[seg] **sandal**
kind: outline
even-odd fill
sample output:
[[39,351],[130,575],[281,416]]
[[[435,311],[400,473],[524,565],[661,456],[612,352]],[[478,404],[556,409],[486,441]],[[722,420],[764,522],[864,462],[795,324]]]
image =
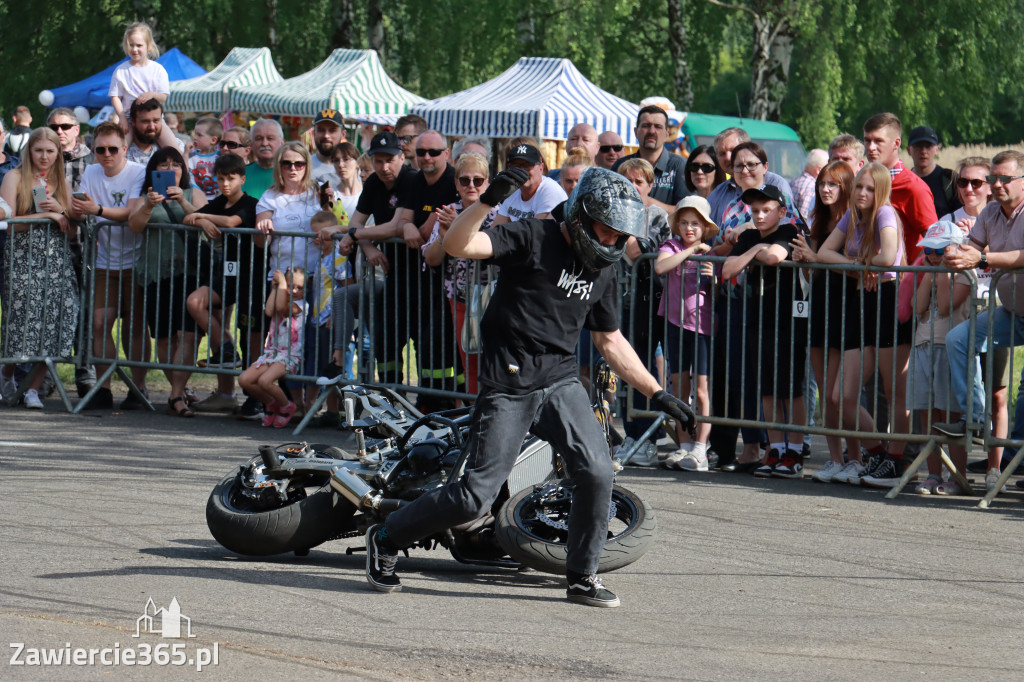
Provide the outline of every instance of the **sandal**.
[[[179,396],[168,400],[168,405],[166,411],[168,415],[189,418],[194,417],[195,413],[190,409],[184,397]],[[182,403],[180,409],[177,407],[178,403]]]
[[915,490],[916,494],[929,495],[936,492],[936,488],[943,483],[941,477],[935,474],[930,474],[924,481],[917,485]]

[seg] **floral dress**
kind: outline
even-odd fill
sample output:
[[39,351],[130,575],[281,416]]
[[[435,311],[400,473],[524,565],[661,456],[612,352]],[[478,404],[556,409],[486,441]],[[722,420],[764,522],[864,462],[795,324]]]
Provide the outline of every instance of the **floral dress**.
[[288,373],[295,374],[299,372],[303,358],[303,335],[307,306],[306,302],[300,302],[301,309],[290,316],[274,315],[266,340],[263,354],[253,364],[254,368],[275,363],[282,363],[286,368]]
[[5,292],[0,357],[62,358],[71,356],[79,314],[78,282],[73,266],[68,236],[52,223],[46,221],[32,226],[26,231],[9,232],[9,239],[3,255],[6,270],[5,281],[0,283]]

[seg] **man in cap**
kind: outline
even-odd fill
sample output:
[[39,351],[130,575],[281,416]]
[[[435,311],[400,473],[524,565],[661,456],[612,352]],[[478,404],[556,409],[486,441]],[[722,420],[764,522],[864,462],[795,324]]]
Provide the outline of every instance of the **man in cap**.
[[318,185],[328,182],[334,189],[340,185],[340,179],[335,172],[331,158],[335,146],[346,140],[343,117],[339,111],[332,109],[325,109],[320,111],[314,119],[313,136],[316,152],[313,156],[312,176]]
[[616,373],[654,401],[655,406],[691,430],[694,415],[687,404],[662,390],[618,329],[618,294],[614,264],[621,258],[628,238],[646,232],[646,209],[634,187],[622,176],[604,169],[588,168],[566,204],[564,222],[532,218],[479,231],[488,212],[529,179],[527,171],[515,167],[497,175],[477,202],[462,212],[445,236],[444,247],[448,255],[500,265],[502,273],[482,323],[484,343],[480,377],[482,387],[472,416],[472,466],[457,482],[423,495],[367,530],[367,579],[373,589],[392,593],[402,588],[395,570],[399,549],[485,514],[498,495],[517,458],[524,437],[530,432],[550,442],[565,459],[573,484],[573,508],[569,520],[566,563],[569,600],[591,606],[616,607],[620,600],[596,576],[606,540],[613,474],[605,438],[578,377],[574,349],[582,327],[590,328],[597,346]]
[[544,165],[539,149],[534,145],[527,142],[514,140],[508,151],[506,158],[506,168],[518,168],[527,173],[528,179],[498,206],[498,215],[494,222],[495,225],[533,217],[550,218],[553,208],[567,199],[566,193],[557,182],[543,174]]
[[937,133],[930,126],[919,126],[912,130],[908,139],[908,152],[913,160],[913,172],[925,181],[932,193],[936,216],[944,216],[956,210],[962,205],[955,187],[956,175],[953,170],[939,166],[936,162],[936,158],[941,149]]

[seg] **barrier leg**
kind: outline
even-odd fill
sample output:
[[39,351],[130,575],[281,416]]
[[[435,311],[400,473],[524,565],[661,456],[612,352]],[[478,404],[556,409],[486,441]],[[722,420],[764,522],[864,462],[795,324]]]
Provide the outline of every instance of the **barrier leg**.
[[1024,447],[1018,449],[1008,466],[1002,472],[993,490],[987,492],[979,504],[979,508],[987,509],[993,500],[1016,470],[1024,458]]
[[616,457],[616,461],[620,464],[624,465],[628,463],[631,458],[635,455],[640,447],[645,444],[652,434],[661,427],[666,418],[663,413],[656,417],[652,423],[639,438],[635,440],[631,448],[626,453],[621,453]]
[[885,495],[886,499],[894,499],[906,485],[910,479],[934,448],[939,447],[934,439],[929,439],[912,463],[906,467],[904,472],[897,484]]
[[70,414],[73,410],[73,406],[61,381],[55,364],[51,359],[48,358],[44,361],[46,366],[47,371],[53,380],[56,388],[66,409]]
[[79,414],[84,408],[95,394],[99,391],[110,378],[118,367],[116,362],[107,367],[107,369],[98,377],[93,387],[83,396],[79,400],[72,411],[73,414]]
[[127,386],[130,394],[133,394],[146,408],[149,412],[155,412],[155,409],[149,400],[135,384],[130,375],[122,366],[117,364],[116,369],[118,375]]
[[940,456],[945,466],[950,470],[951,474],[965,492],[966,490],[969,494],[972,490],[972,487],[969,482],[962,473],[958,471],[946,452],[940,449]]
[[306,427],[309,422],[316,415],[333,391],[339,390],[335,384],[326,390],[321,391],[317,398],[311,406],[306,412],[302,419],[292,432],[292,435],[297,435]]

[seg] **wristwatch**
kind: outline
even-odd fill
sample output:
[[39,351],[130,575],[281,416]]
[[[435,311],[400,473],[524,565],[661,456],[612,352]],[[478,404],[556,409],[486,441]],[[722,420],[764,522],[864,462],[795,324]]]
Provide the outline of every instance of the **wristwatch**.
[[358,239],[356,235],[357,231],[357,227],[351,227],[348,231],[347,233],[350,239],[354,241],[358,241]]
[[103,213],[103,207],[99,205],[98,204],[98,209],[96,215],[98,217],[102,217]]
[[987,258],[987,254],[982,253],[977,267],[984,270],[989,268],[989,263]]

